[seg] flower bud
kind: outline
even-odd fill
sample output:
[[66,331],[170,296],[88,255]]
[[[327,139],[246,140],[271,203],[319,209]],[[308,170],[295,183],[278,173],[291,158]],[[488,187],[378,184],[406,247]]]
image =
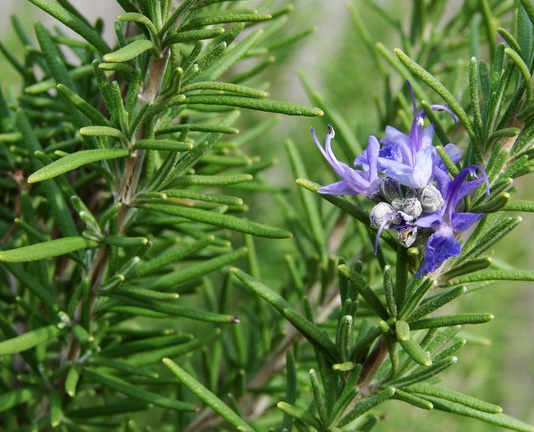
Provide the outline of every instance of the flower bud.
[[418,198],[407,198],[403,200],[403,202],[402,211],[416,219],[420,217],[423,211],[421,203]]
[[442,207],[445,203],[441,194],[437,188],[432,185],[428,185],[422,190],[420,200],[423,211],[427,213],[433,212],[437,210]]
[[394,214],[395,214],[395,210],[394,210],[389,203],[381,202],[374,206],[370,214],[370,223],[371,227],[378,229],[382,226],[384,222],[388,219]]
[[402,192],[400,186],[398,182],[388,177],[381,179],[380,186],[380,191],[385,200],[391,203],[395,199],[402,198]]

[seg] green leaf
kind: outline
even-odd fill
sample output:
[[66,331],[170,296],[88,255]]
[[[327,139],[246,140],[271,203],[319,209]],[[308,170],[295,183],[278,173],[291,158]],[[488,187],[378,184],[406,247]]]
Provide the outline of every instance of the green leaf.
[[199,321],[224,324],[234,324],[239,323],[239,319],[233,315],[223,314],[197,309],[193,309],[189,307],[179,306],[169,301],[148,300],[146,296],[141,300],[127,294],[124,294],[125,291],[114,290],[109,294],[123,301],[124,303],[129,304],[148,311],[166,315],[170,317],[175,316],[183,317]]
[[101,368],[113,369],[114,370],[126,373],[130,376],[141,376],[149,378],[158,378],[159,374],[156,372],[146,368],[141,368],[119,360],[97,359],[93,358],[91,361],[91,366]]
[[170,330],[163,330],[171,333],[169,334],[158,335],[154,337],[144,337],[128,342],[123,342],[118,345],[112,345],[104,347],[99,354],[100,357],[112,358],[128,356],[129,361],[131,358],[130,354],[139,354],[146,351],[152,351],[158,349],[164,349],[168,347],[181,345],[192,340],[193,336],[189,334],[176,334]]
[[424,396],[424,398],[430,401],[436,409],[464,416],[473,418],[508,429],[520,432],[534,432],[534,427],[513,418],[504,414],[491,414],[473,409],[457,403],[431,396]]
[[109,235],[102,238],[102,242],[108,244],[119,247],[123,248],[127,248],[142,247],[148,245],[148,239],[145,237],[129,237],[117,235]]
[[376,406],[384,402],[390,398],[395,394],[395,388],[391,387],[381,391],[377,394],[371,397],[364,399],[357,404],[355,408],[351,411],[344,417],[340,421],[337,426],[340,427],[346,426],[354,420],[370,410]]
[[65,391],[71,398],[75,396],[77,386],[79,381],[81,369],[79,364],[73,363],[69,369],[65,382]]
[[261,111],[277,113],[288,115],[303,116],[321,116],[324,114],[322,110],[314,107],[310,107],[295,103],[269,99],[261,99],[246,97],[227,95],[195,95],[189,96],[179,103],[190,105],[200,104],[205,105],[217,105],[243,108]]
[[225,266],[236,260],[244,257],[248,251],[246,247],[243,247],[229,253],[221,255],[212,259],[204,260],[196,264],[186,267],[181,268],[180,271],[170,273],[151,281],[149,285],[151,289],[158,288],[168,288],[198,277],[204,276],[209,273]]
[[196,79],[196,81],[215,81],[225,73],[235,64],[244,57],[247,53],[257,42],[263,32],[261,29],[251,33],[235,46],[232,49],[228,50],[204,70],[200,74]]
[[471,273],[488,268],[493,261],[491,258],[478,258],[480,259],[469,260],[462,263],[448,270],[440,275],[440,284],[442,284],[456,277]]
[[281,401],[277,403],[277,406],[280,410],[294,418],[299,420],[308,425],[312,426],[316,430],[322,430],[323,428],[320,420],[305,410],[296,406]]
[[534,201],[526,200],[512,200],[514,201],[509,201],[506,205],[502,210],[505,211],[511,211],[530,212],[534,212]]
[[[221,332],[220,328],[215,328],[209,336],[196,338],[185,343],[178,343],[160,348],[153,346],[146,352],[139,352],[135,351],[131,354],[124,361],[131,365],[139,367],[151,364],[160,364],[162,358],[166,356],[176,358],[182,356],[190,355],[194,351],[200,348],[208,346],[216,339],[220,337]],[[138,347],[145,347],[141,344],[138,344]]]
[[112,127],[100,126],[88,126],[86,127],[82,127],[79,131],[81,135],[86,136],[107,136],[119,139],[123,141],[127,139],[123,132],[118,129]]
[[432,366],[432,360],[425,350],[411,338],[410,333],[410,327],[407,322],[401,321],[395,321],[395,332],[397,336],[398,341],[406,353],[417,363],[423,366]]
[[180,176],[171,182],[173,187],[182,187],[192,185],[219,186],[224,186],[237,184],[251,181],[253,180],[253,176],[249,174],[240,174],[220,176],[215,175],[213,176],[195,174],[195,175]]
[[[302,203],[308,224],[311,231],[316,249],[318,254],[324,256],[324,245],[326,244],[323,224],[317,203],[316,197],[306,192],[299,188],[298,191],[300,199]],[[293,176],[297,178],[307,177],[307,175],[303,161],[293,142],[289,140],[286,144],[286,148],[291,166]]]
[[[323,423],[326,423],[328,420],[328,411],[326,407],[325,400],[321,393],[319,379],[314,369],[310,369],[309,373],[312,390],[316,407],[320,418]],[[296,377],[296,372],[295,375],[295,391],[297,382]],[[296,399],[296,393],[295,396]]]
[[81,20],[60,5],[57,1],[49,0],[29,0],[35,5],[42,9],[49,14],[57,19],[78,34],[87,41],[100,52],[105,53],[112,51],[106,43],[95,30],[88,26]]
[[154,272],[170,264],[175,263],[199,251],[214,242],[215,238],[210,235],[182,248],[161,254],[135,266],[134,271],[135,276],[140,277]]
[[434,362],[431,366],[426,367],[422,367],[409,375],[405,376],[401,378],[388,383],[389,385],[400,386],[405,386],[413,384],[434,377],[439,373],[449,367],[457,363],[458,360],[457,357],[450,357],[439,361]]
[[261,237],[281,239],[292,237],[291,233],[280,229],[271,227],[254,222],[228,215],[208,211],[194,208],[189,208],[177,206],[153,204],[144,204],[140,206],[152,211],[165,213],[186,218],[195,221],[250,234]]
[[409,393],[398,388],[397,387],[395,393],[392,398],[403,401],[410,404],[422,409],[430,410],[434,409],[432,403],[426,400],[411,393]]
[[83,237],[66,237],[30,245],[15,249],[3,251],[0,251],[0,261],[9,262],[25,262],[34,261],[63,255],[77,250],[97,247],[98,243],[92,240],[87,239]]
[[154,46],[152,42],[148,40],[144,39],[138,39],[123,47],[116,51],[107,54],[103,56],[105,62],[119,63],[128,61],[153,48]]
[[225,30],[221,26],[216,28],[206,29],[185,31],[181,31],[167,38],[163,42],[163,46],[167,47],[174,44],[186,42],[191,42],[195,41],[215,38],[223,34]]
[[399,314],[399,318],[404,319],[418,306],[420,302],[427,293],[434,285],[435,279],[430,277],[422,281],[418,278],[414,277],[411,281],[409,288],[411,292],[407,300],[403,306]]
[[502,407],[486,402],[465,394],[453,390],[423,383],[420,383],[409,386],[406,390],[420,395],[433,396],[463,405],[479,411],[481,411],[493,414],[498,414],[502,412]]
[[336,363],[337,349],[335,345],[324,331],[312,322],[307,319],[300,314],[284,299],[279,295],[263,284],[259,282],[244,272],[236,268],[232,268],[231,272],[235,274],[238,279],[251,289],[255,293],[272,305],[276,310],[284,316],[313,344],[319,348],[329,358]]
[[446,304],[452,301],[467,292],[467,288],[462,286],[451,290],[445,293],[439,294],[435,296],[429,298],[425,300],[410,314],[409,319],[410,321],[414,321],[427,315],[440,308]]
[[353,270],[345,264],[343,264],[338,267],[340,272],[352,283],[359,293],[369,305],[377,314],[381,318],[386,321],[390,318],[387,310],[379,298],[359,273]]
[[31,401],[37,399],[41,395],[41,391],[37,389],[26,386],[26,387],[18,389],[12,391],[4,392],[0,397],[0,412],[6,411],[14,407]]
[[367,226],[370,224],[369,219],[369,214],[363,210],[355,204],[347,200],[337,196],[327,195],[322,195],[318,192],[320,185],[305,179],[297,179],[296,182],[298,185],[315,193],[321,195],[321,197],[335,205]]
[[430,87],[440,95],[447,103],[450,108],[456,115],[464,126],[471,140],[477,149],[480,151],[480,142],[472,126],[472,124],[467,114],[451,93],[446,88],[446,87],[431,74],[405,54],[401,49],[394,49],[397,56],[412,73],[420,78]]
[[63,157],[38,170],[28,177],[28,183],[34,183],[49,179],[73,170],[84,165],[94,162],[129,156],[129,151],[125,149],[94,149],[92,150],[83,150]]
[[59,93],[63,95],[67,101],[75,107],[83,114],[93,123],[97,125],[104,126],[109,126],[109,122],[100,112],[87,102],[83,98],[66,86],[62,84],[58,84],[57,87]]
[[184,29],[193,28],[203,27],[218,24],[237,23],[241,22],[243,23],[265,21],[272,19],[272,15],[264,14],[259,14],[254,11],[254,13],[243,13],[229,14],[225,15],[223,14],[219,15],[196,19],[187,24],[183,27]]
[[238,134],[239,130],[235,128],[222,125],[211,124],[195,123],[180,123],[178,124],[172,124],[168,126],[160,128],[155,131],[156,135],[159,135],[177,132],[187,129],[192,132],[211,132],[215,133]]
[[33,294],[42,300],[45,305],[46,305],[56,312],[59,312],[59,307],[58,300],[55,294],[52,294],[49,287],[37,278],[30,275],[26,270],[22,264],[11,264],[4,261],[3,265],[11,274],[14,277]]
[[384,269],[383,274],[383,283],[385,295],[386,304],[389,315],[393,317],[397,317],[397,306],[395,300],[395,289],[392,278],[391,273],[391,266],[387,265]]
[[38,329],[29,331],[16,337],[0,342],[0,355],[13,354],[27,350],[52,339],[56,339],[61,332],[57,325],[50,325]]
[[161,151],[167,151],[178,152],[191,150],[190,149],[194,146],[190,143],[183,142],[172,140],[150,139],[143,139],[136,142],[132,147],[134,149],[154,150]]
[[519,70],[525,82],[526,86],[526,103],[529,104],[531,103],[533,94],[531,80],[531,74],[529,68],[525,63],[519,54],[513,50],[509,48],[505,48],[505,52],[508,57],[515,63]]
[[190,403],[179,401],[159,395],[159,394],[148,391],[142,388],[138,385],[133,385],[117,377],[98,371],[99,372],[87,368],[84,372],[84,376],[90,380],[101,384],[128,396],[148,402],[148,403],[177,411],[196,411],[196,406]]
[[194,91],[199,90],[207,90],[222,91],[230,93],[234,93],[255,98],[263,98],[267,97],[267,93],[263,91],[255,89],[251,87],[229,83],[221,82],[197,82],[186,86],[181,89],[181,93],[185,93]]
[[462,285],[467,283],[483,281],[494,281],[498,280],[519,281],[527,281],[531,282],[534,281],[534,271],[522,270],[486,270],[486,271],[465,275],[451,279],[447,284],[448,286],[457,285]]
[[127,21],[139,23],[144,25],[148,30],[153,37],[158,37],[158,33],[156,28],[151,20],[146,16],[142,14],[134,12],[127,12],[117,16],[117,19],[121,21]]
[[229,423],[240,430],[253,432],[252,428],[233,411],[227,406],[214,394],[193,377],[175,363],[170,358],[164,358],[163,362],[168,369],[178,378],[178,380],[190,390],[207,405],[210,407]]
[[353,337],[354,332],[353,323],[353,319],[352,315],[343,315],[339,321],[338,325],[338,329],[336,341],[340,355],[342,361],[345,362],[349,360],[352,351]]
[[459,325],[474,324],[481,324],[492,320],[494,316],[488,313],[465,313],[461,314],[458,314],[422,319],[410,322],[410,328],[413,330],[441,327],[447,327]]

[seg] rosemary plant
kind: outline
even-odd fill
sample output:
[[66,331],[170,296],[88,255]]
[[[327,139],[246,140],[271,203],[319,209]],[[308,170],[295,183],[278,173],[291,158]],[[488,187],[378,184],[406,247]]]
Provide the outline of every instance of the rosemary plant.
[[[494,283],[534,280],[534,273],[492,259],[492,248],[522,221],[517,212],[534,212],[534,202],[515,198],[514,180],[533,171],[534,111],[532,76],[534,65],[534,5],[527,0],[465,0],[457,13],[446,12],[447,1],[413,2],[409,23],[367,0],[348,5],[353,25],[383,86],[385,98],[377,103],[380,126],[367,138],[343,113],[348,101],[315,92],[304,73],[301,79],[314,107],[268,97],[266,77],[281,85],[273,73],[276,54],[283,65],[290,61],[295,44],[314,31],[299,12],[303,2],[215,0],[116,0],[123,10],[114,23],[116,41],[111,45],[102,38],[103,21],[92,23],[67,0],[29,0],[76,33],[74,38],[36,22],[34,36],[13,16],[14,33],[25,47],[22,55],[0,48],[22,82],[20,93],[0,91],[0,183],[3,198],[0,208],[0,426],[3,430],[120,431],[296,430],[301,431],[348,431],[399,430],[394,421],[383,421],[391,400],[425,410],[440,410],[516,431],[534,431],[533,427],[502,412],[502,408],[440,383],[441,373],[458,363],[460,348],[478,339],[464,328],[493,320],[491,312],[464,312],[461,301]],[[283,147],[274,114],[323,118],[310,137],[284,145],[294,182],[281,188],[272,184],[261,144]],[[378,13],[399,39],[401,48],[393,50],[373,40],[362,13]],[[303,154],[321,153],[337,175],[334,183]],[[432,413],[427,413],[422,430],[433,430]]]

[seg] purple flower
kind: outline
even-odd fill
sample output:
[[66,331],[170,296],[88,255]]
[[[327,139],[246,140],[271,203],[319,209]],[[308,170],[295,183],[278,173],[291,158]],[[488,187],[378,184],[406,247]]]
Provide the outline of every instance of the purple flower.
[[338,160],[332,150],[331,141],[335,134],[333,127],[329,125],[328,127],[329,131],[325,139],[325,144],[324,149],[317,137],[312,127],[311,132],[317,146],[325,158],[330,164],[334,170],[342,180],[338,182],[319,188],[319,192],[323,194],[336,195],[350,195],[363,194],[370,198],[379,192],[379,188],[380,180],[378,176],[377,162],[380,145],[375,137],[370,137],[367,150],[364,152],[366,160],[362,170],[356,170],[350,167],[346,164]]
[[[461,243],[456,239],[456,234],[467,230],[475,223],[484,217],[484,213],[468,213],[455,210],[462,199],[477,188],[485,181],[487,185],[487,193],[489,193],[489,184],[487,176],[483,169],[475,164],[462,170],[453,180],[449,179],[446,183],[441,185],[441,191],[445,204],[438,210],[422,217],[415,221],[415,225],[422,228],[431,228],[436,230],[430,237],[426,246],[425,258],[416,276],[421,277],[425,273],[433,272],[443,264],[448,258],[461,256]],[[470,174],[474,175],[478,169],[482,176],[466,182],[466,178]]]
[[[380,141],[382,148],[379,154],[378,163],[380,172],[406,186],[413,188],[424,188],[431,180],[436,165],[441,161],[436,149],[432,144],[434,129],[433,124],[423,129],[425,112],[417,110],[415,96],[410,84],[408,83],[412,98],[414,118],[409,135],[404,134],[391,126],[386,126],[386,135]],[[454,114],[446,107],[441,105],[431,105],[433,110],[445,110],[454,118]],[[456,147],[451,144],[447,146],[449,154],[456,154]],[[363,161],[357,158],[358,163]]]

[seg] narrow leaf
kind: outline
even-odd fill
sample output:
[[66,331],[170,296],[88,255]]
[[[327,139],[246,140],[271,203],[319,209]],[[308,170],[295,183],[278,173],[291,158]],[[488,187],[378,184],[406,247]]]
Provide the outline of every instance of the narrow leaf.
[[56,339],[61,332],[61,330],[55,325],[51,325],[37,329],[29,331],[16,337],[0,342],[0,355],[13,354],[22,352],[42,343],[46,342],[52,339]]
[[87,368],[84,372],[84,376],[93,381],[115,390],[121,393],[131,397],[145,401],[152,404],[177,411],[194,411],[197,407],[190,403],[180,401],[162,396],[158,394],[146,390],[137,385],[131,384],[117,377],[98,371],[99,372]]
[[201,104],[204,105],[216,105],[236,107],[268,112],[278,113],[287,115],[304,116],[322,116],[324,113],[319,108],[311,107],[295,103],[269,99],[262,99],[245,97],[228,95],[195,95],[191,96],[187,96],[185,100],[181,103],[189,105]]
[[457,116],[464,126],[471,140],[478,150],[480,146],[479,140],[473,128],[470,120],[467,114],[451,93],[447,90],[445,86],[432,75],[409,57],[400,49],[394,49],[397,56],[411,72],[420,78],[430,87],[440,95],[447,103],[450,108]]
[[416,330],[428,328],[445,327],[470,324],[481,324],[492,320],[494,316],[488,313],[465,313],[463,314],[459,314],[443,316],[431,318],[421,319],[410,323],[410,329]]
[[403,401],[410,404],[422,409],[430,410],[434,409],[432,403],[426,400],[411,393],[402,390],[397,387],[395,393],[392,398]]
[[134,149],[154,150],[163,151],[170,151],[175,152],[186,151],[190,150],[194,146],[190,143],[183,142],[172,140],[143,139],[136,142],[132,147]]
[[252,428],[214,394],[169,358],[164,358],[163,362],[165,365],[178,379],[182,383],[207,405],[215,411],[229,423],[240,430],[249,432],[253,432]]
[[243,58],[252,47],[256,44],[263,32],[262,30],[256,30],[251,33],[230,50],[227,51],[212,63],[197,77],[196,81],[215,81],[225,73],[236,63]]
[[339,270],[354,286],[360,294],[365,300],[383,320],[389,320],[389,314],[379,298],[359,273],[353,270],[344,264],[339,266]]
[[83,114],[93,123],[96,125],[109,126],[109,122],[100,112],[87,102],[83,98],[66,86],[62,84],[58,84],[57,87],[59,93],[63,95],[67,101],[75,107]]
[[106,53],[112,50],[100,36],[97,32],[88,26],[82,21],[60,5],[57,1],[49,0],[29,0],[34,4],[49,14],[57,19],[82,37],[86,40],[99,51],[102,53]]
[[177,206],[153,204],[144,204],[142,207],[152,211],[167,213],[172,215],[179,216],[195,221],[254,235],[261,237],[282,239],[283,238],[291,238],[292,236],[290,232],[232,216],[208,211],[194,208],[189,208]]
[[221,27],[216,27],[216,28],[196,30],[185,31],[181,31],[167,38],[163,42],[163,46],[167,47],[174,44],[186,42],[191,42],[195,41],[215,38],[223,34],[225,30]]
[[322,425],[319,419],[318,419],[307,411],[303,409],[285,402],[281,401],[277,403],[277,406],[280,410],[294,418],[299,420],[308,425],[312,426],[316,430],[322,430]]
[[63,157],[43,167],[28,177],[28,183],[34,183],[55,177],[59,175],[73,170],[87,164],[99,161],[113,159],[121,157],[125,157],[129,155],[129,151],[125,149],[95,149],[91,150],[83,150]]
[[391,387],[386,389],[371,397],[364,399],[358,403],[354,409],[348,413],[345,417],[341,419],[337,426],[340,427],[346,426],[354,420],[373,408],[378,405],[384,402],[390,398],[395,394],[395,388]]
[[326,333],[291,307],[289,303],[279,295],[266,286],[242,271],[236,268],[232,268],[231,272],[235,274],[240,280],[254,292],[273,306],[277,311],[283,315],[311,342],[318,347],[330,358],[337,352],[337,349]]
[[467,288],[462,286],[451,290],[445,293],[439,294],[433,297],[429,298],[422,302],[419,306],[409,317],[410,321],[414,321],[427,315],[438,309],[457,298],[463,294],[467,293]]
[[12,391],[4,392],[0,397],[0,412],[6,411],[14,407],[30,401],[34,400],[40,396],[41,392],[40,390],[26,386]]
[[26,262],[39,260],[67,254],[77,250],[97,247],[98,243],[92,240],[87,239],[83,237],[67,237],[30,245],[15,249],[4,251],[0,251],[0,261],[11,262]]
[[105,62],[119,63],[128,61],[138,56],[148,50],[152,49],[154,46],[152,42],[148,40],[144,39],[138,39],[123,47],[116,51],[106,54],[103,58]]
[[406,390],[422,395],[433,396],[463,405],[479,411],[495,414],[501,413],[502,409],[501,407],[478,399],[468,395],[445,388],[427,384],[421,383],[409,386]]
[[103,126],[88,126],[80,128],[80,134],[84,136],[107,136],[115,138],[122,140],[126,140],[126,137],[123,132],[115,128]]
[[441,399],[431,396],[423,396],[433,404],[434,408],[444,411],[464,416],[473,418],[508,429],[520,432],[534,432],[534,427],[513,418],[504,414],[491,414],[473,409],[457,403]]
[[247,248],[243,247],[231,252],[208,260],[204,260],[197,264],[181,268],[180,271],[176,271],[160,277],[154,281],[149,282],[150,289],[159,288],[168,288],[198,277],[204,276],[211,272],[221,268],[231,263],[236,260],[244,257],[248,252]]

